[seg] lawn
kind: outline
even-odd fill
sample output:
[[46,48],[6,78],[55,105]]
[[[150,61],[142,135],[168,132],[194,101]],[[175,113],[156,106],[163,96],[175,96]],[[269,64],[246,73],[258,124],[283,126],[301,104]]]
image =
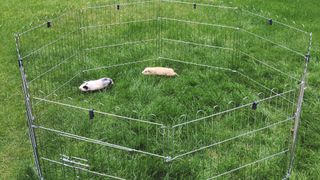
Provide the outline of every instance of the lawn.
[[[149,103],[150,99],[141,98],[144,93],[151,93],[148,97],[166,105],[162,107],[167,112],[171,111],[169,117],[166,113],[158,115],[153,121],[166,124],[179,123],[179,115],[189,113],[183,111],[187,109],[194,114],[198,108],[213,106],[206,98],[192,101],[192,99],[176,98],[188,93],[195,94],[199,96],[214,96],[219,97],[223,95],[215,93],[211,95],[207,92],[199,91],[191,88],[198,85],[203,89],[207,89],[223,79],[225,83],[219,87],[215,87],[217,92],[229,88],[231,93],[220,100],[225,104],[239,96],[249,96],[251,91],[257,91],[253,85],[248,84],[246,88],[250,91],[240,91],[245,88],[239,83],[233,83],[238,81],[232,73],[226,77],[210,71],[203,76],[196,73],[198,71],[206,71],[205,67],[199,67],[163,59],[161,62],[156,61],[146,62],[121,69],[115,67],[108,71],[112,76],[123,80],[113,89],[129,87],[128,80],[133,77],[137,85],[144,85],[146,89],[140,89],[136,86],[130,87],[130,92],[141,96],[128,97],[121,93],[114,95],[114,91],[102,96],[98,93],[92,95],[92,106],[86,108],[104,109],[104,111],[117,113],[117,109],[110,109],[109,106],[101,105],[101,102],[111,102],[112,106],[126,109],[120,106],[128,99],[132,100],[128,107],[133,107],[121,112],[127,114],[136,109],[142,110],[138,117],[144,117],[157,108],[156,104],[150,104],[148,108],[144,108],[144,101]],[[0,4],[0,26],[1,38],[0,53],[1,67],[0,78],[5,86],[1,86],[0,96],[3,100],[0,115],[0,123],[2,128],[0,132],[0,175],[2,179],[27,178],[33,166],[33,161],[31,149],[25,118],[23,98],[21,91],[21,82],[17,62],[14,40],[14,33],[45,20],[45,16],[52,17],[68,6],[81,7],[85,6],[87,2],[69,1],[65,2],[51,1],[35,1],[5,1]],[[319,55],[320,11],[320,2],[307,0],[281,1],[245,1],[235,0],[226,2],[226,4],[260,10],[261,14],[273,17],[278,20],[314,33],[312,56],[309,72],[308,82],[303,109],[297,156],[293,177],[300,179],[312,179],[320,176],[320,157],[319,112],[317,111],[320,107],[319,79],[320,65],[316,62]],[[84,77],[98,77],[104,74],[103,70],[92,73],[87,72],[72,81],[71,86],[56,92],[61,101],[77,105],[86,106],[82,101],[85,95],[72,93],[76,91],[75,86],[81,82]],[[169,65],[176,68],[180,76],[173,79],[166,79],[143,77],[140,74],[145,65]],[[197,166],[197,159],[209,156],[215,156],[216,152],[206,151],[187,162],[194,165],[194,169],[187,169],[191,166],[183,167],[183,161],[172,169],[176,168],[177,176],[189,173],[193,176],[195,170],[204,166]],[[166,167],[160,163],[158,168],[151,159],[145,158],[141,162],[151,165],[149,167],[131,163],[132,169],[127,169],[128,172],[144,169],[147,173],[157,168],[165,171]],[[296,76],[297,68],[295,63],[285,63],[277,68]],[[184,54],[171,54],[171,56],[190,59],[193,54],[202,53],[195,48]],[[128,155],[115,152],[115,156],[124,156],[120,164],[125,165],[126,161],[135,158]],[[109,135],[114,135],[115,143],[122,144],[121,140],[128,138],[114,132]],[[142,146],[144,138],[138,138],[129,146],[136,147]],[[79,127],[75,126],[74,131],[85,134],[90,132],[82,132],[80,126],[84,124],[78,123]],[[243,144],[239,141],[236,145],[229,144],[225,147],[239,147]],[[281,82],[282,78],[273,81],[261,80],[265,83]],[[151,151],[157,151],[157,144],[149,146]],[[43,118],[47,118],[53,113],[49,111],[43,114]],[[191,102],[200,106],[181,106]],[[153,94],[164,96],[168,99],[159,99]],[[94,131],[102,127],[101,123],[91,130]],[[225,136],[231,135],[232,131],[226,129]],[[104,163],[99,157],[93,157],[97,162]],[[109,156],[110,162],[117,164],[116,160]],[[119,71],[128,68],[125,74],[118,73]],[[126,132],[134,133],[134,126]],[[61,114],[62,118],[68,116],[68,112]],[[222,127],[226,125],[221,123],[213,127]],[[147,86],[156,82],[157,87]],[[125,169],[118,174],[125,175]],[[118,128],[128,126],[118,124]],[[216,135],[211,131],[206,135]],[[223,159],[227,162],[235,158]],[[262,48],[255,51],[264,52]],[[150,177],[155,177],[160,174],[154,174]],[[188,72],[196,72],[184,76]],[[73,122],[65,122],[67,126]],[[281,131],[271,131],[270,133],[276,133]],[[78,144],[80,148],[86,144]],[[40,74],[30,74],[35,77]],[[165,104],[168,100],[173,103]],[[148,51],[142,47],[141,51]],[[247,161],[245,158],[238,161]],[[135,116],[134,112],[129,116]],[[224,123],[232,123],[231,120]],[[102,149],[99,153],[105,153]],[[199,178],[207,176],[203,174]],[[181,14],[185,13],[182,8]],[[88,63],[88,67],[93,65]],[[222,148],[220,152],[226,150]],[[112,168],[117,169],[116,165]],[[261,177],[265,177],[262,173]],[[262,137],[255,137],[261,139]]]

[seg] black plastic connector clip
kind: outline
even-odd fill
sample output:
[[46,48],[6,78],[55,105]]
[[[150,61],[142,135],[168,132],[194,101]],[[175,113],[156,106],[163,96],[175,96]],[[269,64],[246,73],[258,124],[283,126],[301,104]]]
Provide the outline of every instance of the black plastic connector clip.
[[310,63],[308,62],[310,62],[310,58],[311,58],[310,54],[306,54],[305,57],[306,62]]
[[93,120],[94,116],[94,110],[92,109],[90,110],[89,111],[89,119],[92,120]]
[[258,107],[258,103],[257,102],[253,102],[252,106],[252,110],[256,110]]
[[52,21],[47,21],[47,28],[51,28],[52,26]]
[[273,19],[268,19],[268,23],[269,25],[273,25]]
[[117,5],[117,10],[120,10],[120,5]]
[[197,4],[195,2],[193,5],[194,10],[195,9],[197,8]]
[[23,65],[22,58],[19,58],[18,61],[19,68],[21,68]]

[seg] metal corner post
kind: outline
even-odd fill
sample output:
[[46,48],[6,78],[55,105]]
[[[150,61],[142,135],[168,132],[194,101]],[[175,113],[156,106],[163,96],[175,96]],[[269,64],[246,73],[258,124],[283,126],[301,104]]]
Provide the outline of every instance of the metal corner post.
[[294,129],[292,143],[290,152],[290,156],[288,168],[287,173],[284,179],[288,179],[291,177],[292,171],[294,165],[295,155],[298,137],[298,132],[300,124],[302,107],[305,89],[306,87],[306,83],[307,75],[308,65],[310,61],[310,57],[312,42],[312,33],[310,33],[309,38],[309,43],[307,53],[305,57],[305,62],[304,71],[302,77],[297,105],[297,108],[295,114],[294,125]]
[[28,91],[28,87],[26,77],[24,70],[23,63],[23,58],[21,57],[20,50],[20,38],[19,34],[15,34],[16,49],[18,57],[19,70],[21,75],[22,83],[22,87],[24,95],[26,109],[27,123],[29,132],[29,136],[31,143],[32,146],[35,163],[36,168],[39,179],[43,180],[42,169],[41,171],[40,163],[38,155],[38,152],[36,138],[34,130],[33,122],[34,118],[32,111],[30,100],[30,96]]

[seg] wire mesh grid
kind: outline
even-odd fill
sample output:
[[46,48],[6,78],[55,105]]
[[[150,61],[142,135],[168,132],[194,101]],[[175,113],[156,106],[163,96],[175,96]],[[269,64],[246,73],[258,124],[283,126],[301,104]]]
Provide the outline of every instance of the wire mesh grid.
[[[16,38],[20,69],[23,81],[26,103],[30,136],[32,143],[39,177],[50,179],[82,178],[149,179],[204,179],[227,178],[283,178],[290,175],[294,158],[294,153],[311,45],[312,34],[241,8],[215,5],[208,1],[195,2],[191,1],[114,1],[109,4],[87,7],[77,11],[69,11],[56,18],[18,34]],[[106,76],[114,78],[115,84],[111,89],[94,93],[81,93],[78,88],[83,81]],[[179,75],[175,78],[147,77],[142,75],[140,71],[149,66],[173,67]]]

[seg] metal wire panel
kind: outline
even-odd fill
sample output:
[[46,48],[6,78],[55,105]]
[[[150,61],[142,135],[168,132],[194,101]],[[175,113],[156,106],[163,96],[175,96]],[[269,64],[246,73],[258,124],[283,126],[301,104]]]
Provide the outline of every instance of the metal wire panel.
[[[17,50],[26,99],[29,129],[39,176],[48,179],[72,179],[76,178],[91,179],[109,178],[114,179],[204,179],[227,178],[237,179],[248,178],[263,179],[272,177],[277,179],[282,178],[291,173],[305,83],[311,38],[307,32],[241,8],[216,5],[210,1],[162,1],[111,1],[106,4],[96,4],[77,11],[72,10],[17,35]],[[97,79],[103,77],[112,77],[116,84],[110,89],[93,93],[81,93],[78,88],[84,80]],[[152,66],[172,67],[179,75],[174,78],[148,77],[141,75],[143,68]],[[309,44],[309,49],[306,57],[304,52]],[[295,36],[291,38],[283,33]]]

